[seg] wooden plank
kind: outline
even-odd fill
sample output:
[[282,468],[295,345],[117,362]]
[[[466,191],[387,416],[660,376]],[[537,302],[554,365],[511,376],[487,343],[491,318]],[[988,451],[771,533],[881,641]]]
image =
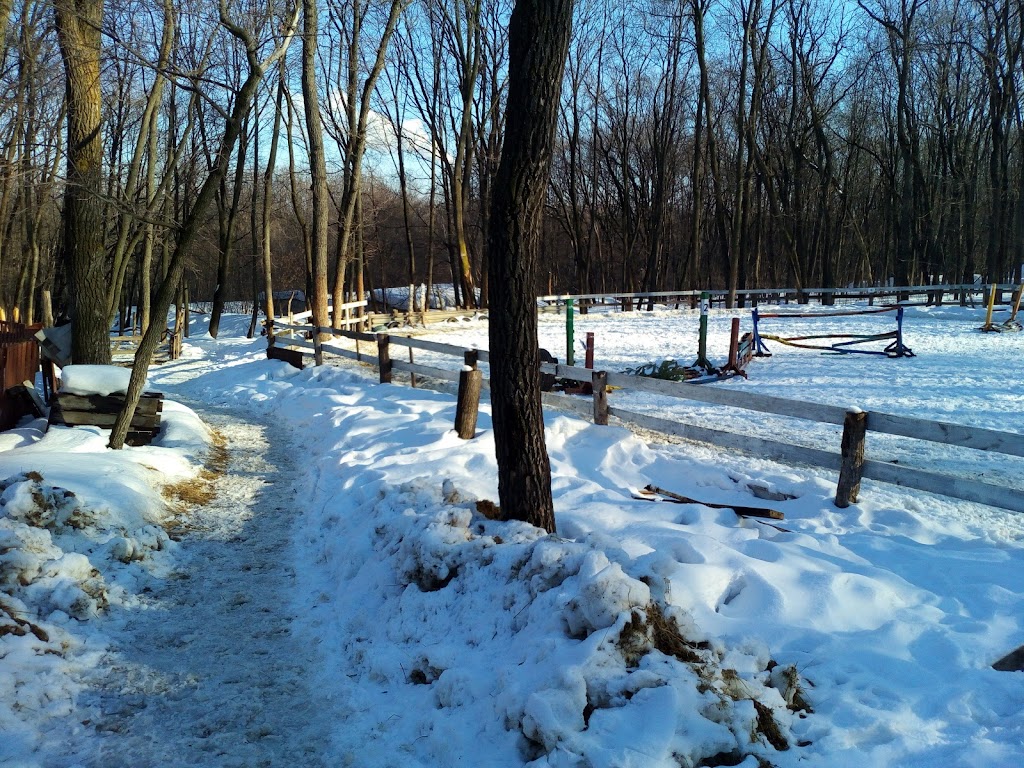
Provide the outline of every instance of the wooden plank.
[[47,416],[49,409],[43,401],[33,383],[29,381],[25,381],[22,385],[11,388],[10,393],[24,398],[31,413],[37,417],[43,417]]
[[776,510],[765,507],[729,504],[725,503],[714,503],[700,500],[682,495],[649,483],[642,491],[644,493],[663,496],[678,503],[691,504],[697,504],[716,509],[732,509],[737,515],[767,518],[775,520],[784,520],[784,514]]
[[872,431],[924,440],[939,443],[1024,457],[1024,434],[1005,432],[983,428],[875,412],[868,412],[868,429]]
[[578,382],[592,382],[593,370],[582,367],[551,363],[541,363],[540,368],[541,372],[553,375],[557,378]]
[[996,485],[960,477],[953,477],[901,465],[867,460],[864,465],[862,477],[903,487],[912,488],[950,497],[1001,508],[1017,512],[1024,512],[1024,489]]
[[345,326],[358,325],[363,323],[367,321],[367,317],[352,316],[354,317],[341,318],[337,321],[340,326]]
[[322,351],[338,356],[343,357],[361,362],[371,363],[375,364],[377,360],[376,356],[372,356],[365,354],[327,344],[321,344]]
[[[97,395],[78,395],[65,392],[57,392],[57,401],[62,409],[87,412],[118,413],[124,405],[124,395],[101,396]],[[141,397],[136,408],[136,413],[147,414],[155,414],[161,412],[163,404],[162,398],[146,397]]]
[[562,411],[570,411],[588,419],[593,418],[593,403],[591,398],[573,396],[551,392],[541,392],[542,402],[544,406],[556,409]]
[[742,390],[717,387],[699,387],[686,383],[609,372],[608,385],[666,395],[672,397],[739,408],[748,410],[833,424],[843,424],[847,409],[842,407],[762,395]]
[[377,339],[377,334],[364,332],[353,331],[345,329],[335,329],[331,327],[319,327],[315,329],[310,326],[309,331],[317,330],[322,333],[331,335],[335,337],[345,338],[355,340],[371,342],[375,343]]
[[311,351],[315,351],[315,344],[310,340],[295,338],[290,339],[279,339],[275,347],[298,347],[302,349],[306,349]]
[[[398,345],[425,351],[448,355],[459,358],[463,358],[465,353],[469,348],[462,346],[453,345],[407,336],[392,335],[391,338],[392,343]],[[483,350],[475,350],[479,353]]]
[[366,307],[368,303],[366,299],[357,301],[346,302],[338,305],[336,307],[332,306],[327,309],[332,312],[335,310],[342,310],[353,309],[362,307]]
[[452,370],[423,365],[418,363],[411,364],[401,360],[395,359],[392,362],[392,368],[396,371],[402,371],[432,378],[456,382],[459,378],[459,372]]
[[270,345],[267,349],[267,358],[283,361],[300,370],[303,370],[303,358],[301,350],[294,350]]
[[[695,387],[691,384],[609,372],[608,380],[610,385],[686,399],[824,423],[844,424],[846,409],[837,406],[786,399],[738,390],[715,387]],[[878,412],[869,412],[867,426],[870,431],[914,438],[934,442],[1024,457],[1024,435],[1020,434],[921,419]],[[542,370],[555,373],[557,377],[577,381],[589,381],[592,374],[588,369],[559,365],[543,365]]]
[[295,325],[276,322],[274,325],[275,337],[281,335],[281,331],[286,331],[305,334],[306,333],[312,331],[312,326],[304,325]]
[[839,472],[841,460],[839,454],[812,448],[791,445],[776,441],[681,423],[657,417],[636,413],[613,407],[609,409],[611,415],[625,422],[650,430],[662,432],[698,442],[703,442],[781,462],[791,462]]
[[[72,411],[66,411],[58,407],[51,409],[50,418],[50,424],[64,424],[70,426],[77,426],[88,425],[109,428],[114,426],[118,413],[107,413]],[[129,425],[133,429],[158,429],[162,420],[159,414],[150,415],[136,414]]]

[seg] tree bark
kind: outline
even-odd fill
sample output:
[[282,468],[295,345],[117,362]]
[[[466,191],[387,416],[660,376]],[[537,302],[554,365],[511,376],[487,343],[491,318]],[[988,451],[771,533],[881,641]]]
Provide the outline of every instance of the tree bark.
[[547,185],[564,67],[570,38],[573,0],[517,0],[509,24],[509,74],[505,137],[492,200],[490,238],[490,303],[491,395],[498,473],[500,506],[506,519],[523,520],[553,533],[556,529],[550,483],[550,464],[545,445],[541,399],[535,293],[542,212]]
[[[311,182],[312,210],[311,228],[312,296],[306,297],[311,303],[313,326],[325,327],[330,324],[328,310],[328,238],[329,202],[323,132],[320,105],[316,82],[316,53],[318,22],[318,12],[316,0],[303,0],[304,23],[302,53],[302,86],[308,141]],[[335,296],[335,304],[341,303]]]
[[55,5],[55,21],[66,77],[67,111],[67,181],[64,212],[64,254],[70,286],[70,296],[73,321],[72,358],[76,363],[109,364],[111,358],[107,308],[107,265],[104,251],[102,141],[102,97],[100,73],[101,28],[104,11],[104,0],[59,0]]

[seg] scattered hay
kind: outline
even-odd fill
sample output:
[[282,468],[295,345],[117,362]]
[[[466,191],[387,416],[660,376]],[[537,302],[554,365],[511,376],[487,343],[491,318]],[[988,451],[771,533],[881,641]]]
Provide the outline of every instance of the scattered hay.
[[689,641],[683,637],[675,621],[666,616],[658,604],[653,602],[647,606],[647,620],[651,627],[653,644],[656,649],[689,664],[700,664],[705,661],[697,651],[707,649],[707,643],[696,643]]
[[230,460],[230,455],[226,445],[226,440],[220,432],[214,430],[212,445],[204,466],[196,478],[173,484],[165,485],[162,492],[165,498],[182,508],[189,508],[207,505],[216,497],[215,481],[224,475]]
[[675,621],[665,615],[660,605],[652,601],[642,611],[634,610],[630,619],[623,628],[618,637],[617,646],[627,666],[632,668],[638,666],[640,660],[652,650],[657,650],[682,662],[699,667],[708,662],[698,651],[709,649],[706,643],[698,643],[688,640],[684,637]]
[[765,738],[772,747],[778,751],[785,751],[789,750],[789,744],[778,725],[771,709],[756,699],[752,699],[757,714],[756,731]]
[[770,684],[780,692],[789,710],[796,713],[805,713],[810,714],[814,711],[805,695],[799,672],[795,665],[790,665],[786,667],[780,667],[774,660],[769,663],[767,670],[770,674]]
[[619,635],[617,642],[618,649],[625,663],[628,668],[636,668],[643,657],[647,655],[652,649],[650,628],[643,613],[634,610],[629,621],[625,625]]

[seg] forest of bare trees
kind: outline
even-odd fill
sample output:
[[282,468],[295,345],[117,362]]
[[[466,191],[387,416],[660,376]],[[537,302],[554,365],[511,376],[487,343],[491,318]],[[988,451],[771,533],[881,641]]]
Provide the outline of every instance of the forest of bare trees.
[[[7,317],[36,322],[73,314],[146,327],[162,303],[187,295],[208,301],[257,300],[269,290],[302,289],[318,307],[382,286],[454,282],[461,305],[487,304],[489,219],[506,124],[509,0],[218,0],[0,0],[0,304]],[[535,289],[537,293],[836,286],[860,284],[1020,280],[1024,251],[1023,0],[576,0],[556,132]]]

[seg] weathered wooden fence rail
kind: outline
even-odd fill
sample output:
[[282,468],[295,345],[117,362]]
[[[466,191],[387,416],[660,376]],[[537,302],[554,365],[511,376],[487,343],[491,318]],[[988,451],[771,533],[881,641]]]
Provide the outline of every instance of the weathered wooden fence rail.
[[[733,389],[710,387],[557,364],[541,364],[541,370],[563,380],[593,384],[593,402],[579,397],[544,393],[544,403],[593,417],[595,423],[606,423],[609,415],[639,427],[779,461],[809,465],[840,473],[838,503],[841,507],[855,500],[861,477],[980,503],[1024,513],[1024,488],[1005,486],[884,461],[844,457],[843,451],[864,453],[864,433],[869,432],[1024,458],[1024,434],[981,428],[880,412],[866,412],[860,437],[850,438],[850,414],[860,412],[832,405],[788,399]],[[737,432],[684,423],[608,405],[607,387],[656,394],[673,398],[840,426],[846,430],[842,451],[803,446]],[[296,326],[291,328],[312,338],[286,341],[313,354],[320,362],[324,352],[378,366],[382,381],[390,381],[392,371],[457,383],[462,371],[414,363],[413,349],[459,358],[464,362],[489,362],[489,352],[404,336]],[[330,335],[373,345],[369,352],[356,351],[318,340],[318,335]],[[409,362],[391,356],[392,345],[409,349]],[[855,445],[845,445],[854,438]]]

